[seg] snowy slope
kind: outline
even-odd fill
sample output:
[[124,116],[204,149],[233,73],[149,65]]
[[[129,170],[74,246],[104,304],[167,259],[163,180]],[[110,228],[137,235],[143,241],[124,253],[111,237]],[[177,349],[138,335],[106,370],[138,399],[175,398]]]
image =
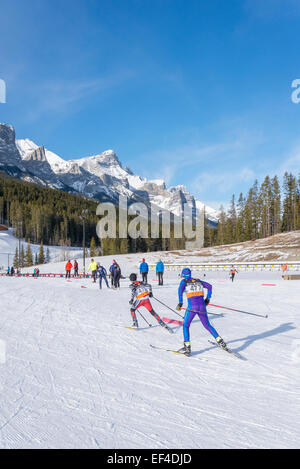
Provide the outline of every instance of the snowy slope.
[[258,262],[264,262],[269,263],[273,261],[291,262],[300,261],[300,230],[291,232],[282,233],[265,238],[228,245],[224,245],[192,251],[185,251],[167,252],[164,258],[165,262],[176,263],[185,263],[185,256],[189,256],[190,262],[197,263],[219,263]]
[[[278,448],[299,448],[300,324],[298,282],[284,282],[278,274],[258,274],[242,273],[233,285],[222,273],[215,273],[205,279],[213,284],[213,302],[270,316],[266,319],[229,312],[221,316],[209,316],[213,324],[232,348],[243,355],[248,361],[241,361],[212,346],[208,341],[209,336],[196,318],[191,327],[191,339],[195,358],[188,358],[150,349],[149,343],[176,349],[182,345],[182,329],[175,326],[173,336],[155,324],[155,320],[144,309],[143,314],[154,326],[150,329],[144,329],[145,324],[139,316],[141,331],[135,332],[116,326],[130,324],[128,280],[122,281],[121,291],[101,290],[89,280],[0,278],[1,313],[0,318],[0,339],[6,344],[6,360],[0,367],[1,404],[0,415],[0,448]],[[178,277],[172,272],[165,280],[165,286],[159,288],[154,281],[154,296],[172,307],[177,304]],[[121,264],[124,273],[133,269],[138,259],[128,257]],[[177,317],[153,300],[157,312],[163,316]],[[262,287],[267,275],[277,287]],[[108,267],[111,259],[102,258],[103,264]]]
[[[16,247],[19,247],[19,241],[13,234],[13,230],[9,229],[8,231],[0,231],[0,272],[7,269],[8,265],[12,266],[14,255],[15,255]],[[79,248],[70,247],[54,246],[49,246],[50,258],[50,260],[58,262],[68,258],[81,257],[82,255],[82,250]],[[36,253],[39,253],[40,245],[31,244],[31,249],[34,257]],[[23,244],[26,253],[27,244],[25,241],[21,241],[21,247]],[[45,254],[48,247],[46,244],[44,250]],[[33,268],[30,269],[32,272]]]

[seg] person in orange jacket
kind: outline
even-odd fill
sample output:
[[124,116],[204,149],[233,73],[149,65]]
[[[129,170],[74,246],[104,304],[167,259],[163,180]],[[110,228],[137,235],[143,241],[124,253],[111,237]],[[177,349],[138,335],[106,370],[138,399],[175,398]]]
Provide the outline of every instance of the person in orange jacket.
[[237,268],[236,270],[232,264],[232,266],[230,272],[230,278],[232,281],[233,283],[235,275],[237,272],[238,274]]
[[71,271],[72,267],[73,267],[71,262],[70,261],[69,259],[65,267],[66,273],[66,278],[70,278],[71,276]]

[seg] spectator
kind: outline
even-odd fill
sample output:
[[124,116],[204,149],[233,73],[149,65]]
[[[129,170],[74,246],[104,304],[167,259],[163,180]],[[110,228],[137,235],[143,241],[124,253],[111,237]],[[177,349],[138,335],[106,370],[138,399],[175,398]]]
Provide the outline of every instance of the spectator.
[[110,288],[108,284],[107,277],[106,279],[107,273],[105,267],[99,264],[97,265],[97,269],[99,276],[99,288],[102,289],[102,280],[104,280],[106,284],[107,287]]
[[113,289],[114,285],[114,274],[116,262],[114,259],[113,262],[109,269],[111,281],[111,286]]
[[114,269],[114,289],[120,288],[121,269],[116,261],[115,260]]
[[97,273],[97,263],[93,260],[95,259],[91,259],[91,261],[90,265],[88,269],[88,271],[91,270],[92,272],[92,274],[93,282],[96,283]]
[[158,285],[162,286],[163,284],[163,283],[164,265],[160,258],[156,266],[156,273],[158,277]]
[[66,273],[66,278],[71,278],[71,270],[73,266],[72,265],[70,261],[69,259],[65,267]]
[[78,263],[76,259],[75,258],[74,265],[74,277],[78,277]]
[[145,261],[145,259],[143,259],[141,264],[140,265],[140,272],[142,275],[142,281],[147,284],[147,278],[149,269],[148,265]]

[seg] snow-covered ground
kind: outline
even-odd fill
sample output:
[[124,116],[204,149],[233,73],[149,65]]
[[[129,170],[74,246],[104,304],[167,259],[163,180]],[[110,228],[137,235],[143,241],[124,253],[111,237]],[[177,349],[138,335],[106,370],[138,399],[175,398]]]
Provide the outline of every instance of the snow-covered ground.
[[[173,336],[160,327],[146,310],[141,313],[154,325],[150,328],[139,318],[141,329],[136,332],[118,326],[130,325],[128,280],[123,280],[119,291],[98,288],[90,279],[68,281],[63,278],[0,278],[0,386],[1,390],[0,427],[0,448],[169,448],[298,448],[300,443],[299,404],[300,388],[300,313],[299,281],[284,281],[279,273],[239,273],[234,283],[229,282],[228,273],[215,272],[206,275],[205,280],[213,284],[213,303],[270,316],[266,319],[209,307],[209,311],[225,315],[210,317],[212,323],[233,350],[240,352],[247,360],[242,361],[216,348],[207,341],[211,338],[196,318],[191,326],[191,340],[194,359],[151,349],[150,344],[176,349],[182,345],[182,328],[175,326]],[[173,308],[177,305],[178,274],[170,271],[165,278],[165,285],[159,288],[152,273],[149,277],[156,297]],[[136,271],[141,255],[118,256],[124,274]],[[153,306],[162,317],[179,318],[153,299]],[[63,264],[41,267],[49,271],[63,271]],[[108,268],[111,258],[102,258],[102,263]],[[272,282],[277,286],[262,286]]]

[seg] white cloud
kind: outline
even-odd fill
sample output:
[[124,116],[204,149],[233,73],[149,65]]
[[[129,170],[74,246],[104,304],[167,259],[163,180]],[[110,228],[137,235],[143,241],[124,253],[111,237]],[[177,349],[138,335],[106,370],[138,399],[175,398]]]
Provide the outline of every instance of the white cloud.
[[76,80],[56,80],[45,82],[40,84],[32,90],[32,106],[28,117],[33,120],[39,119],[42,115],[53,112],[59,114],[69,112],[72,105],[77,104],[83,105],[84,101],[94,96],[104,96],[104,92],[117,86],[132,76],[133,72],[129,70],[125,70],[112,76],[98,78],[91,80],[82,81]]

